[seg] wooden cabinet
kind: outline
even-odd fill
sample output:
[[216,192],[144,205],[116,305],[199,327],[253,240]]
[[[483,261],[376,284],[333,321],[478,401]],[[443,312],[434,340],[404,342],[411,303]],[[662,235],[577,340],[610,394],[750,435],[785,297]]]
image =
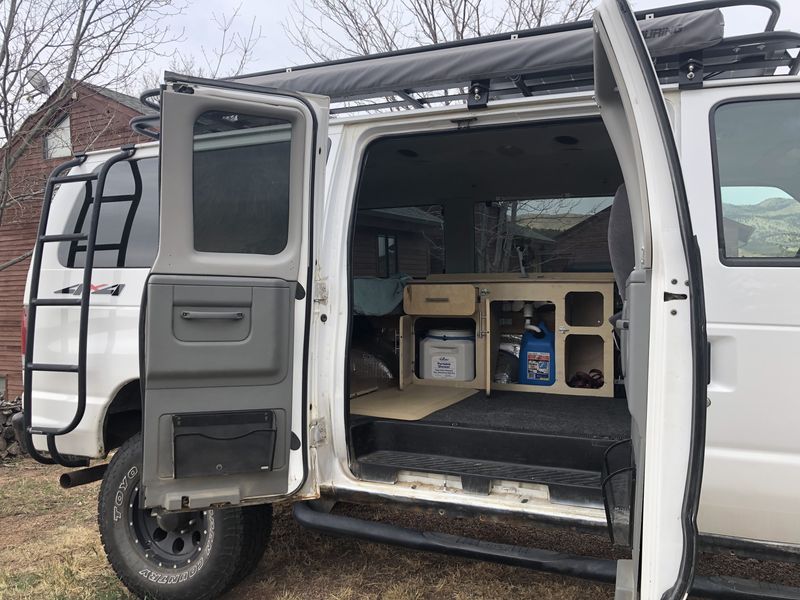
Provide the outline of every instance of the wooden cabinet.
[[[607,318],[613,314],[613,276],[609,274],[586,274],[549,273],[533,274],[524,279],[516,275],[486,275],[482,274],[432,277],[424,281],[411,283],[405,289],[404,306],[408,315],[401,318],[400,353],[400,389],[414,383],[483,389],[489,394],[493,389],[500,390],[577,395],[613,396],[613,332]],[[552,305],[545,320],[555,333],[555,359],[556,379],[552,386],[529,385],[513,383],[495,383],[494,377],[500,344],[504,333],[521,334],[523,330],[521,311],[505,310],[515,302],[543,302]],[[447,327],[447,319],[469,319],[475,326],[475,380],[468,382],[456,382],[416,378],[415,371],[416,330],[422,319],[429,319],[437,316],[436,327]],[[602,371],[605,383],[599,388],[572,387],[568,383],[577,372],[588,372],[593,369]]]

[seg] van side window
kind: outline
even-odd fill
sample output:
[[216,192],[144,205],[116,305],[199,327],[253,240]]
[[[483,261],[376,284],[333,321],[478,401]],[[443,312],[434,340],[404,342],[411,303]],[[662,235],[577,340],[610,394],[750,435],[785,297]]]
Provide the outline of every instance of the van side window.
[[712,115],[717,204],[720,258],[726,264],[800,264],[800,98],[736,101],[718,106]]
[[194,247],[197,251],[273,255],[281,253],[287,245],[289,221],[289,194],[291,139],[291,122],[267,117],[218,111],[208,111],[199,116],[194,125],[193,184]]
[[363,209],[357,211],[352,247],[353,275],[357,277],[376,277],[385,278],[400,275],[421,278],[444,272],[444,212],[441,205],[416,206]]
[[[158,159],[154,157],[133,161],[125,161],[114,164],[107,174],[104,195],[109,200],[101,204],[96,243],[94,264],[95,268],[148,268],[152,266],[158,249],[159,224]],[[96,182],[91,182],[92,192],[88,195],[85,190],[74,205],[68,217],[65,232],[72,233],[87,233],[91,216],[92,202]],[[83,268],[86,256],[86,241],[59,242],[58,259],[62,265],[69,268]],[[136,175],[141,178],[141,194],[137,198],[135,180]]]
[[506,199],[476,203],[474,211],[475,235],[475,271],[483,273],[518,273],[523,269],[527,272],[611,272],[607,237],[610,208],[613,198],[606,196],[580,198],[572,197],[529,199]]

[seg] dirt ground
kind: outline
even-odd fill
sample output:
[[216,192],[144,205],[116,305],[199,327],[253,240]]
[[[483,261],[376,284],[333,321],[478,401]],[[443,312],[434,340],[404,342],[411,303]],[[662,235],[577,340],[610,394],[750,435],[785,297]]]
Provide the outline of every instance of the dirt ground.
[[[613,587],[525,570],[319,535],[298,527],[286,506],[276,509],[271,546],[256,571],[226,597],[230,600],[297,600],[316,599],[349,600],[499,599],[503,598],[549,600],[613,598]],[[109,600],[129,597],[107,564],[98,535],[96,521],[96,499],[99,483],[62,491],[56,482],[63,468],[45,466],[26,460],[0,464],[0,599],[60,600],[65,599]],[[344,505],[335,508],[340,513],[412,527],[607,558],[620,557],[605,537],[558,530],[467,519],[454,520],[436,515],[412,513],[386,508]],[[719,555],[702,555],[699,567],[700,572],[724,574],[800,586],[800,565],[749,560]]]

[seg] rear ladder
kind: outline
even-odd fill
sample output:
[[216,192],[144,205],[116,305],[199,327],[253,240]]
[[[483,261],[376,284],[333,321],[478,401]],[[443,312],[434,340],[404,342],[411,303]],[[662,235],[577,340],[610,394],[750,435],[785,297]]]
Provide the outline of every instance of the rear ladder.
[[[47,182],[43,199],[41,215],[33,257],[28,300],[28,325],[23,370],[24,401],[23,408],[25,447],[34,459],[45,464],[57,463],[69,467],[88,466],[88,460],[65,456],[59,453],[56,444],[56,437],[70,433],[80,424],[86,409],[88,328],[92,277],[95,250],[118,250],[118,267],[124,262],[125,238],[118,244],[96,245],[101,204],[110,201],[130,201],[131,205],[123,233],[129,231],[141,191],[141,179],[137,175],[139,170],[134,168],[136,188],[132,196],[103,196],[107,174],[114,164],[131,158],[135,152],[134,145],[126,145],[104,163],[98,171],[73,175],[64,174],[71,168],[82,165],[86,159],[86,154],[79,154],[54,169]],[[80,306],[77,363],[37,363],[34,359],[35,330],[38,307],[63,307]],[[33,376],[34,372],[54,372],[73,373],[77,375],[77,407],[69,423],[60,427],[36,427],[32,425]],[[43,251],[46,243],[70,241],[70,258],[74,257],[77,250],[86,252],[79,298],[39,298],[39,291]],[[54,191],[58,184],[85,182],[87,196],[76,225],[76,230],[80,230],[85,219],[88,205],[92,205],[88,232],[82,232],[46,235]],[[39,453],[33,445],[33,435],[46,435],[49,458]],[[92,194],[92,182],[97,183]],[[77,246],[85,240],[85,246]]]

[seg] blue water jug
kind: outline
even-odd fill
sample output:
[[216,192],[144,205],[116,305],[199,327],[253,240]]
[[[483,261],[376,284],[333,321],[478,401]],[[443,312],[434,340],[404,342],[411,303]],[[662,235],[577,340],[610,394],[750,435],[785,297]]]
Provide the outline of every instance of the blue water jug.
[[555,362],[554,335],[542,321],[537,325],[541,332],[536,332],[528,329],[524,332],[520,348],[518,382],[522,384],[549,386],[555,382]]

